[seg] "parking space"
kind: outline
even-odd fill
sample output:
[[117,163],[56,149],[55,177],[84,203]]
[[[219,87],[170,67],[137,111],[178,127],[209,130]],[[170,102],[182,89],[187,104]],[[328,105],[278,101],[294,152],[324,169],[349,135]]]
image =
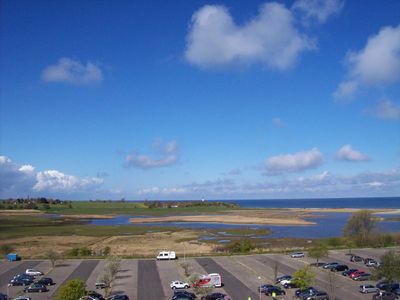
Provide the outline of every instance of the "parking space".
[[[224,284],[223,288],[215,288],[214,292],[222,292],[229,295],[232,300],[250,299],[259,299],[258,285],[268,283],[274,283],[275,267],[279,276],[286,274],[291,275],[297,270],[316,261],[306,256],[302,258],[292,258],[288,255],[278,254],[262,254],[258,255],[204,258],[188,258],[184,261],[189,265],[190,273],[206,274],[211,273],[220,273]],[[123,259],[113,287],[113,294],[124,293],[128,295],[130,299],[171,299],[173,294],[169,284],[174,280],[186,280],[182,264],[184,260],[167,261],[143,260]],[[8,294],[13,298],[23,294],[23,287],[6,287],[13,274],[24,273],[27,268],[34,268],[44,272],[46,277],[51,277],[56,284],[49,287],[50,292],[42,293],[30,293],[31,300],[49,300],[54,298],[60,286],[67,281],[78,277],[85,281],[88,289],[95,290],[95,285],[105,268],[108,260],[66,260],[51,269],[51,262],[47,260],[39,261],[34,260],[30,261],[10,262],[0,261],[0,292]],[[360,294],[358,290],[359,284],[370,283],[370,281],[358,282],[334,272],[320,268],[314,268],[316,275],[316,287],[331,293],[333,289],[337,300],[362,300],[371,299],[371,295]],[[354,263],[349,261],[350,257],[346,255],[346,251],[330,251],[330,255],[324,261],[334,261],[346,264],[352,267],[372,271],[362,263]],[[365,257],[378,258],[384,254],[385,249],[364,249],[352,251],[356,254]],[[293,299],[294,289],[286,289],[287,295],[277,299]],[[261,299],[271,299],[262,294]]]

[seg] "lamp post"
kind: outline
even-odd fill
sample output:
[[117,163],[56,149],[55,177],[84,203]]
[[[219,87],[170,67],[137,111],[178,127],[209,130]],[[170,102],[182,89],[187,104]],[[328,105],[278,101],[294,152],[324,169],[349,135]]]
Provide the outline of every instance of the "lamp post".
[[261,278],[262,280],[261,276],[258,276],[258,280],[260,280],[259,295],[259,299],[261,300],[261,287],[262,283]]

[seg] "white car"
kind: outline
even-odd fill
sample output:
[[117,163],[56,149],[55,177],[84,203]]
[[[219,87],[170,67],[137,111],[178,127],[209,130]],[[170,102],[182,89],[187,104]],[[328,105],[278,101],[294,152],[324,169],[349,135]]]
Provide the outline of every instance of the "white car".
[[301,258],[305,256],[306,255],[302,252],[294,252],[296,253],[292,253],[291,256],[293,258]]
[[293,278],[287,278],[289,279],[284,279],[280,281],[280,283],[283,287],[285,284],[289,284],[295,279]]
[[173,281],[170,285],[171,289],[186,289],[190,287],[190,284],[188,283],[176,280],[177,281]]
[[28,269],[24,272],[28,275],[35,276],[40,276],[44,274],[42,272],[35,269]]

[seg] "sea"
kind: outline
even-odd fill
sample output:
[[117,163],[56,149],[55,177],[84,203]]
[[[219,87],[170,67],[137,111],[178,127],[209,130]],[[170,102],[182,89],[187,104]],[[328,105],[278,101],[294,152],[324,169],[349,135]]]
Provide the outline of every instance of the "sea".
[[[286,226],[243,224],[196,223],[186,222],[156,223],[146,223],[147,226],[172,226],[196,229],[216,229],[220,230],[236,228],[269,229],[273,232],[265,237],[274,238],[323,238],[341,236],[345,225],[352,214],[348,212],[314,212],[311,217],[306,219],[316,223],[315,225],[299,226]],[[374,198],[370,197],[368,198],[336,198],[314,199],[276,199],[270,200],[266,199],[262,200],[208,200],[211,201],[217,201],[228,202],[236,204],[243,208],[350,208],[371,209],[375,208],[380,209],[386,208],[395,210],[400,208],[400,197],[389,197]],[[122,225],[139,226],[129,222],[129,218],[139,216],[119,215],[112,219],[96,219],[91,221],[92,225]],[[389,221],[379,222],[377,229],[382,232],[400,232],[400,221]],[[376,215],[386,218],[393,218],[400,219],[400,211],[390,214]],[[223,238],[221,242],[229,242],[229,239]],[[204,237],[206,239],[217,238],[219,237]]]

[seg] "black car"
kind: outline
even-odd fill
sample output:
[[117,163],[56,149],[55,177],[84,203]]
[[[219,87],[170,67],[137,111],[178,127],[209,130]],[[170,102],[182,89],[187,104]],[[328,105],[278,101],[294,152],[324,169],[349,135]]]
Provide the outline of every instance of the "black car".
[[358,269],[349,269],[346,271],[342,272],[342,275],[347,277],[350,276],[351,273],[358,271]]
[[129,297],[127,295],[123,294],[118,294],[120,295],[114,295],[110,297],[107,298],[107,300],[129,300]]
[[8,299],[7,295],[0,293],[0,300],[8,300]]
[[23,278],[27,279],[31,279],[33,281],[35,279],[34,276],[26,274],[27,273],[19,273],[21,274],[17,274],[13,276],[13,279]]
[[389,283],[388,281],[384,280],[377,283],[376,287],[383,291],[392,291],[400,288],[400,287],[399,283]]
[[365,260],[361,257],[356,255],[354,255],[350,257],[350,261],[355,262],[362,262]]
[[100,299],[101,300],[105,300],[105,298],[100,294],[94,291],[87,291],[86,295],[89,296]]
[[299,289],[295,291],[295,296],[298,298],[302,298],[304,294],[311,294],[311,295],[317,292],[317,290],[316,289],[312,287],[309,287],[303,290]]
[[267,288],[265,292],[266,297],[267,296],[271,296],[273,292],[275,292],[277,296],[278,295],[285,295],[286,293],[285,291],[280,288],[276,286],[272,286],[268,288]]
[[283,285],[284,288],[286,289],[297,288],[299,287],[295,282],[291,281],[292,282],[288,282]]
[[282,275],[284,276],[277,277],[276,282],[277,283],[279,283],[283,280],[287,280],[292,278],[292,276],[288,275]]
[[193,293],[189,292],[186,290],[178,290],[176,291],[175,291],[172,300],[179,299],[186,297],[185,299],[192,299],[190,300],[196,299],[196,295]]
[[[305,299],[310,300],[329,300],[329,296],[326,292],[322,291],[317,291],[316,293],[310,294],[309,295],[305,297]],[[303,298],[304,300],[304,297]]]
[[29,287],[28,287],[24,289],[24,292],[47,292],[48,290],[46,286],[42,284],[36,283],[31,284]]
[[396,295],[390,292],[380,292],[376,294],[374,294],[372,299],[375,300],[394,300],[396,299]]
[[8,286],[27,286],[33,283],[33,280],[28,278],[14,278],[16,279],[12,279],[9,283]]
[[347,265],[345,265],[339,264],[341,265],[337,265],[330,269],[333,272],[343,271],[347,271],[349,269]]
[[41,284],[46,285],[53,285],[54,283],[52,279],[48,277],[44,277],[40,279],[35,282]]
[[213,293],[208,295],[201,298],[201,300],[215,300],[224,299],[224,298],[226,295],[222,293],[220,293],[216,292],[218,293]]
[[269,287],[274,286],[270,284],[265,284],[258,287],[258,292],[265,293],[266,289]]

